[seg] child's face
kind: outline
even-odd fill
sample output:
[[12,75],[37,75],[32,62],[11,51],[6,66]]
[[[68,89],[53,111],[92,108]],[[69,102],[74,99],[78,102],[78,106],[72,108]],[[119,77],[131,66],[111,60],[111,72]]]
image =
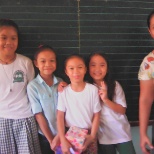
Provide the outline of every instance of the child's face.
[[97,81],[102,81],[104,78],[107,72],[107,64],[105,60],[102,56],[98,55],[93,55],[95,56],[91,57],[91,59],[89,63],[89,70],[90,76],[94,79],[92,80],[99,82]]
[[50,50],[45,50],[41,52],[40,52],[37,57],[37,58],[34,62],[35,66],[39,69],[40,73],[41,76],[45,76],[52,75],[52,74],[56,69],[56,57],[54,53],[55,52],[53,52]]
[[154,39],[154,16],[152,16],[150,20],[150,26],[149,31],[152,38]]
[[15,52],[18,46],[18,35],[14,27],[8,26],[2,26],[4,27],[0,27],[0,52],[5,55],[8,56],[12,56]]
[[86,67],[83,61],[81,61],[83,60],[77,57],[72,57],[74,58],[69,59],[66,64],[65,72],[69,78],[72,84],[73,83],[78,83],[83,82],[85,74],[86,74]]

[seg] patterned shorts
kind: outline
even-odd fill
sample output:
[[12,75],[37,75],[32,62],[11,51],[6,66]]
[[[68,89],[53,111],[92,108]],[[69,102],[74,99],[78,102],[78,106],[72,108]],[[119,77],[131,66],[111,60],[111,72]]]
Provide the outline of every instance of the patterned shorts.
[[8,119],[0,118],[0,154],[41,154],[41,152],[38,137],[38,132],[36,122],[34,117],[28,117],[30,118],[18,119]]

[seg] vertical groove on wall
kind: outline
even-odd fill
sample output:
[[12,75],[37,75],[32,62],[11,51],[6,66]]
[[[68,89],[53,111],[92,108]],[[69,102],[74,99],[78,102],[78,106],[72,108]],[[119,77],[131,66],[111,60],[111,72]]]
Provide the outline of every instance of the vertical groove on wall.
[[80,46],[81,48],[80,43],[80,0],[77,0],[78,6],[78,11],[77,9],[78,17],[78,41],[79,51],[79,55],[80,53]]

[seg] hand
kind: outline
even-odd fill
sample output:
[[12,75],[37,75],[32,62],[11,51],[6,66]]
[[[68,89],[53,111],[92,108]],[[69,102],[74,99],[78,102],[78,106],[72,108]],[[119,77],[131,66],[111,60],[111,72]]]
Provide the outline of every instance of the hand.
[[150,152],[146,149],[146,145],[151,149],[153,149],[154,148],[149,139],[147,136],[143,136],[142,138],[141,136],[140,146],[144,154],[150,154]]
[[61,145],[63,154],[71,154],[70,149],[72,147],[70,143],[69,143],[67,139],[63,140]]
[[51,148],[54,152],[56,149],[56,147],[60,145],[60,140],[59,135],[56,135],[52,141],[52,143],[50,145]]
[[83,147],[80,149],[83,151],[85,151],[89,145],[93,142],[95,138],[91,135],[87,135],[85,139],[85,141]]
[[65,86],[66,87],[68,84],[65,82],[61,81],[58,85],[58,92],[62,92]]
[[108,99],[107,91],[107,87],[104,82],[105,81],[101,82],[101,87],[99,91],[99,95],[102,100],[102,101],[106,99]]

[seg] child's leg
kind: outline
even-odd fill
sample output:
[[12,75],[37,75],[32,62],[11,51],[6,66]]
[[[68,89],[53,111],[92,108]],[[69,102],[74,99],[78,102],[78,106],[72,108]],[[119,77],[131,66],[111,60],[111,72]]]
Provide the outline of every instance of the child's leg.
[[116,154],[116,148],[114,144],[110,145],[108,145],[98,144],[98,154]]
[[127,141],[129,142],[120,143],[116,145],[117,149],[117,150],[119,153],[120,154],[136,154],[132,141]]
[[50,145],[48,141],[43,135],[39,134],[39,139],[41,148],[42,154],[54,154],[54,151],[51,150]]

